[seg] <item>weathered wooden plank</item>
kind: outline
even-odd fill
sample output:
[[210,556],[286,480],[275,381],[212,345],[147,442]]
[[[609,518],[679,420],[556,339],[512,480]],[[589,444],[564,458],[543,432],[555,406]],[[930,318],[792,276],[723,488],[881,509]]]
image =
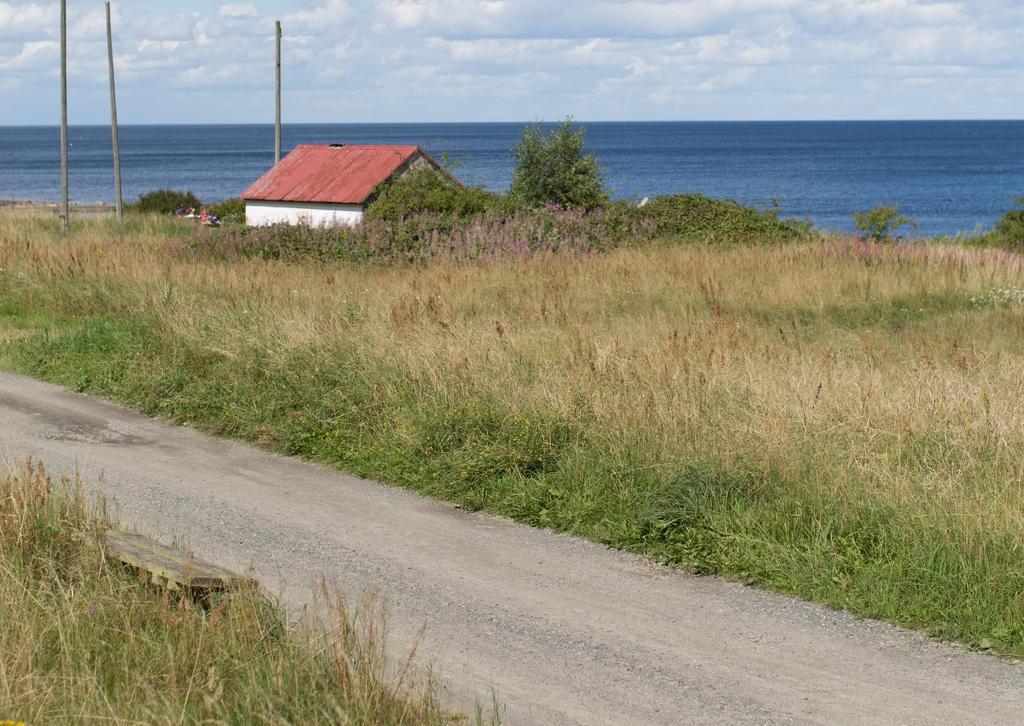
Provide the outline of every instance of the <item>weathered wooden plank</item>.
[[162,544],[140,534],[108,529],[102,536],[109,554],[131,566],[149,573],[155,581],[174,589],[181,587],[206,590],[223,590],[249,579],[229,570],[190,556],[176,549]]

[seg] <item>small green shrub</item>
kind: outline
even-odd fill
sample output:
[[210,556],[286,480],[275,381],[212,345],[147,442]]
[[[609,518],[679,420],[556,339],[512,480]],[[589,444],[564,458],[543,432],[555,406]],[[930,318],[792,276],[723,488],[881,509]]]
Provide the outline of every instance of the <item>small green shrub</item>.
[[244,223],[245,219],[245,201],[239,198],[233,198],[221,202],[212,206],[208,211],[220,218],[222,222],[233,223]]
[[1003,243],[1019,243],[1024,241],[1024,196],[1016,197],[1016,202],[1019,208],[1008,211],[995,225],[995,232]]
[[173,214],[179,209],[191,207],[197,210],[201,208],[201,202],[191,191],[183,192],[166,189],[159,189],[139,196],[139,200],[128,206],[130,210],[142,213]]
[[863,239],[878,243],[893,239],[899,229],[905,227],[916,228],[916,222],[900,213],[897,207],[893,206],[880,205],[868,211],[854,213],[855,226]]
[[715,199],[698,194],[682,194],[658,197],[642,207],[636,208],[636,212],[652,226],[653,236],[674,241],[698,241],[716,239],[732,242],[759,241],[791,241],[807,234],[808,226],[796,221],[778,219],[775,210],[761,211],[730,200]]
[[424,213],[461,218],[477,215],[495,208],[500,203],[500,196],[481,188],[466,188],[447,175],[432,169],[417,169],[411,171],[392,183],[385,186],[368,206],[365,217],[368,221],[381,220],[396,222],[412,215]]
[[527,125],[514,152],[516,164],[509,196],[517,203],[533,208],[549,204],[567,208],[591,210],[604,205],[609,199],[596,156],[584,152],[584,128],[567,118],[558,128],[546,135],[538,123]]

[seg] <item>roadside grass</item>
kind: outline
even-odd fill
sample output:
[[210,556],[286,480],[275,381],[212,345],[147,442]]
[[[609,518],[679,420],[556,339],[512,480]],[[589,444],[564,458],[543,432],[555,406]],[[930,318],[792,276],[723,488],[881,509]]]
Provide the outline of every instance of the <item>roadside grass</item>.
[[144,578],[106,557],[94,534],[107,525],[71,481],[52,481],[41,464],[29,464],[0,475],[0,717],[35,725],[109,721],[117,723],[240,723],[447,724],[457,720],[438,706],[429,687],[395,679],[382,651],[384,617],[370,602],[351,612],[342,600],[324,593],[325,628],[290,626],[282,610],[257,591],[244,587],[216,596],[206,607],[153,586]]
[[22,230],[18,220],[0,218],[0,235],[32,238],[0,251],[0,321],[32,319],[37,331],[2,343],[0,361],[17,370],[126,403],[142,411],[329,464],[536,525],[571,532],[703,573],[717,573],[1004,653],[1024,656],[1024,520],[1024,306],[977,304],[992,290],[1021,284],[1021,258],[1002,251],[928,246],[866,248],[858,243],[734,246],[657,244],[586,257],[544,256],[479,263],[408,266],[294,264],[254,259],[195,260],[169,254],[178,241],[158,226],[117,232],[108,222],[83,225],[68,240]]

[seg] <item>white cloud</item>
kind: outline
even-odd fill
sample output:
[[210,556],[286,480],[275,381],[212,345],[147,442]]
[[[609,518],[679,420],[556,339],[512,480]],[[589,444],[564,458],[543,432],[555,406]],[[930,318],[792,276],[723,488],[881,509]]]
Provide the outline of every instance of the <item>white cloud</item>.
[[454,62],[476,64],[504,64],[521,65],[526,57],[535,63],[541,55],[559,54],[571,48],[572,44],[569,40],[557,39],[522,39],[518,38],[506,39],[487,38],[475,40],[445,40],[441,38],[429,38],[426,44],[427,49],[439,51]]
[[0,56],[0,70],[13,70],[51,65],[58,60],[58,43],[51,41],[31,41],[23,44],[17,55],[5,58]]
[[510,35],[515,33],[519,22],[531,5],[536,5],[535,0],[518,0],[514,2],[502,2],[471,0],[376,0],[376,9],[380,30],[395,29],[402,30],[419,29],[429,33],[460,34]]
[[23,3],[0,2],[0,36],[7,40],[18,38],[25,34],[37,34],[58,24],[59,11],[57,4]]
[[[263,0],[220,3],[180,0],[177,4],[117,2],[114,7],[115,44],[126,120],[255,120],[250,109],[263,107],[272,82],[273,20],[280,18],[284,28],[286,119],[294,120],[367,119],[518,119],[572,113],[580,118],[653,117],[773,117],[857,115],[859,108],[902,116],[1024,115],[1024,105],[1017,88],[1024,78],[1018,30],[1024,23],[1024,4],[1014,0],[571,0]],[[57,33],[57,3],[0,1],[0,87],[17,89],[10,107],[24,121],[51,116]],[[103,119],[104,20],[101,2],[69,7],[72,88],[83,91],[75,111],[83,121]],[[208,93],[198,110],[188,100],[196,88]]]
[[239,63],[216,64],[205,64],[184,70],[178,74],[175,81],[178,86],[189,88],[213,88],[228,85],[249,85],[265,82],[265,77],[254,67]]
[[231,18],[242,18],[255,17],[257,14],[256,6],[250,3],[248,4],[225,4],[220,7],[219,11],[219,15]]
[[341,24],[353,18],[354,12],[345,0],[326,0],[328,1],[309,10],[289,15],[284,18],[283,24],[289,32],[312,32],[322,37],[336,31]]
[[384,5],[382,9],[384,13],[392,23],[400,29],[414,28],[421,25],[428,16],[428,9],[425,3],[417,2],[391,2]]

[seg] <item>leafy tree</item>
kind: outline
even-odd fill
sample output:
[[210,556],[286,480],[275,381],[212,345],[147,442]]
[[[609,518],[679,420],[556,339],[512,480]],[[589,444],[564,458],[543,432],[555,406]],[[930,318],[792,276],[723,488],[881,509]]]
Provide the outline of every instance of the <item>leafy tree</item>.
[[558,127],[546,135],[538,122],[524,128],[520,142],[514,150],[516,165],[510,195],[517,203],[533,207],[553,204],[566,208],[594,209],[605,204],[609,200],[596,156],[584,152],[584,128],[568,118]]
[[880,205],[868,211],[854,213],[855,226],[863,239],[878,243],[892,239],[897,230],[903,227],[916,228],[916,222],[900,213],[897,207],[893,206]]

